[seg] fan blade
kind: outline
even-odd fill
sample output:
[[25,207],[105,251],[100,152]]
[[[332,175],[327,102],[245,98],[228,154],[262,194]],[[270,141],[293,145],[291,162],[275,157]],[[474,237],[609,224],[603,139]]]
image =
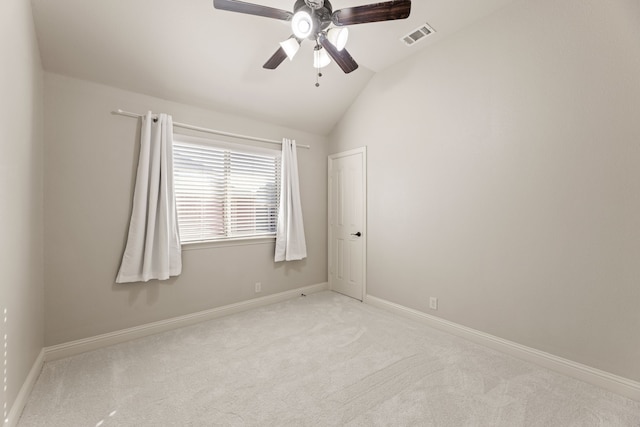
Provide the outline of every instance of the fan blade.
[[411,0],[397,0],[392,1],[341,9],[334,12],[331,18],[334,25],[338,26],[358,24],[392,20],[405,19],[409,17],[411,9]]
[[288,21],[292,18],[293,13],[283,10],[236,0],[213,0],[214,8],[229,11],[265,17],[281,20]]
[[340,68],[347,74],[357,69],[358,65],[348,52],[344,49],[340,51],[328,40],[324,34],[320,34],[318,39],[320,43],[327,52]]
[[280,47],[267,61],[263,66],[263,68],[272,70],[277,68],[287,57],[286,53],[282,47]]

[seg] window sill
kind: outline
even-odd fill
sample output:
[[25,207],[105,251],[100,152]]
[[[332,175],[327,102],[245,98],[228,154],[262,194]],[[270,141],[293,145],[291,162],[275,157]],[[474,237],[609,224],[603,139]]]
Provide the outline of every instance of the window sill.
[[207,249],[224,247],[271,244],[275,242],[275,236],[270,236],[268,237],[257,237],[235,238],[211,241],[193,242],[182,243],[182,250],[185,251]]

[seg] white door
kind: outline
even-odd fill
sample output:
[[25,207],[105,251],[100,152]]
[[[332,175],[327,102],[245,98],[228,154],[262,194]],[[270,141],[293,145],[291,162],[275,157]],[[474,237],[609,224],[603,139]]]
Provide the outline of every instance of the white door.
[[329,189],[328,193],[329,261],[329,281],[330,289],[362,301],[365,295],[366,281],[366,148],[357,149],[329,156],[328,165]]

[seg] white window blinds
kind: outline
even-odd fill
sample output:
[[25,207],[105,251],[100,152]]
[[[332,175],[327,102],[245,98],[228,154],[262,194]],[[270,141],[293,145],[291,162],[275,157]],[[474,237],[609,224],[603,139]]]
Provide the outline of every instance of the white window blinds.
[[247,147],[185,137],[174,135],[174,180],[181,243],[209,241],[238,238],[275,236],[277,220],[280,183],[280,151]]

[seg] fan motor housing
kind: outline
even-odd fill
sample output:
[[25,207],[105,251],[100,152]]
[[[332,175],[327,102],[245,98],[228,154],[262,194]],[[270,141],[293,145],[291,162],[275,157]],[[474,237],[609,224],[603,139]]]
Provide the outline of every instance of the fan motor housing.
[[297,0],[294,6],[294,14],[300,10],[305,10],[316,20],[317,26],[314,31],[308,38],[315,40],[319,32],[323,31],[328,28],[331,23],[331,18],[333,11],[332,6],[329,0],[324,1],[323,7],[315,10],[311,8],[306,4],[305,0]]

